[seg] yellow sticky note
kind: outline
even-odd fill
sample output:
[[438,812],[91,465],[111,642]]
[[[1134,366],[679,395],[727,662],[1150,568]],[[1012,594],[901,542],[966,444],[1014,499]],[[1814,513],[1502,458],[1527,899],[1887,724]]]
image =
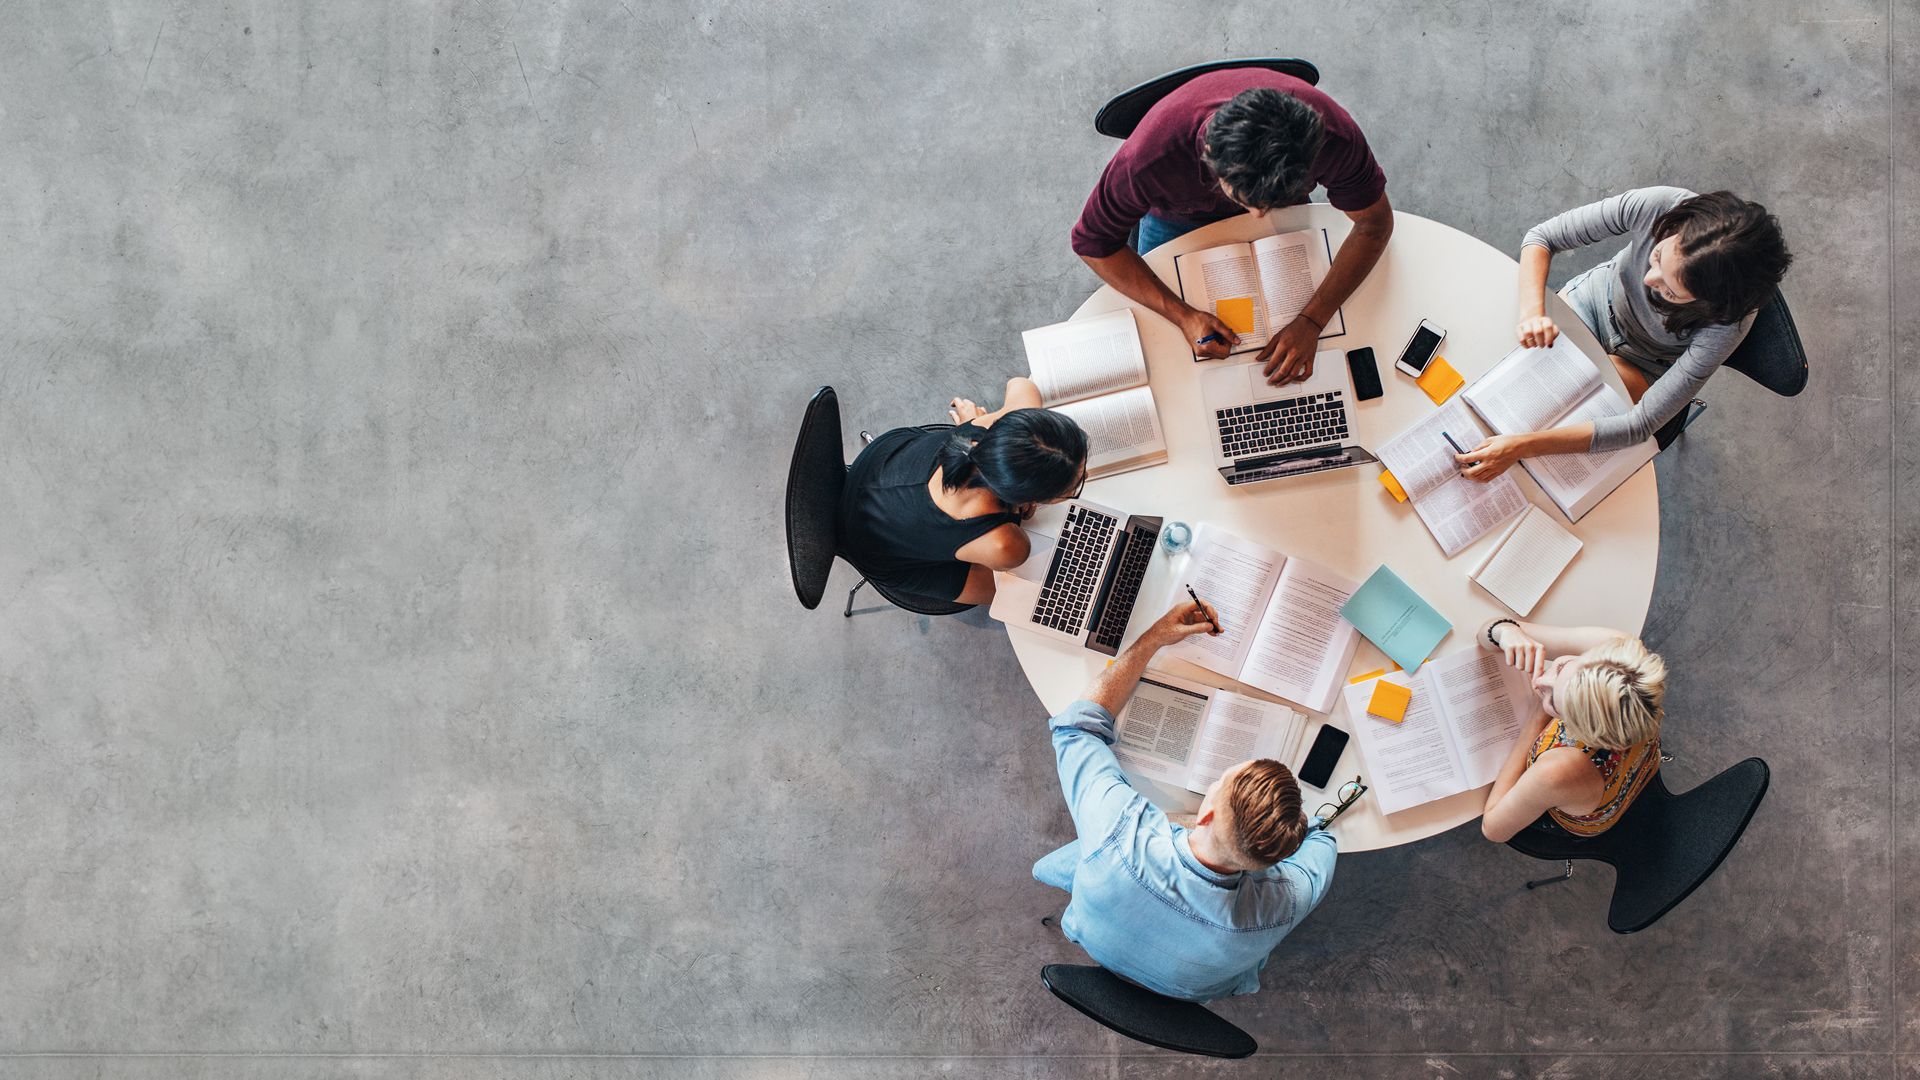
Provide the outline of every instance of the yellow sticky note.
[[1237,334],[1251,334],[1255,331],[1254,304],[1252,297],[1220,299],[1215,302],[1215,314]]
[[1383,468],[1379,476],[1379,482],[1392,496],[1396,501],[1403,502],[1407,501],[1408,496],[1404,489],[1391,473]]
[[1397,723],[1404,721],[1405,712],[1411,698],[1411,691],[1407,688],[1383,680],[1376,685],[1367,707],[1367,712],[1371,715]]
[[1388,668],[1377,669],[1348,679],[1350,685],[1357,684],[1380,676],[1392,671],[1400,670],[1399,665],[1395,664]]
[[1452,366],[1441,356],[1435,356],[1426,369],[1415,381],[1436,405],[1443,404],[1464,385],[1464,380]]

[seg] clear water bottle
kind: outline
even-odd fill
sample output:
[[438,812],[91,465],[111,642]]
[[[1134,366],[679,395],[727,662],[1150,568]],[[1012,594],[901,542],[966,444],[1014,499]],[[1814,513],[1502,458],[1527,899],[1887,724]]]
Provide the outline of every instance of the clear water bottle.
[[1190,546],[1193,534],[1189,525],[1181,521],[1170,521],[1165,524],[1160,537],[1161,546],[1168,555],[1177,555],[1186,551]]

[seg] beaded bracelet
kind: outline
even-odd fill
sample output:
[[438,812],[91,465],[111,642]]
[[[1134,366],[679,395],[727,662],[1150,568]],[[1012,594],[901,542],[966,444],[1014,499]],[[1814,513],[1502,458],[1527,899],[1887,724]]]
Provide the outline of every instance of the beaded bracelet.
[[1495,620],[1488,625],[1485,632],[1488,639],[1494,649],[1502,648],[1494,634],[1497,627],[1504,624],[1519,626],[1518,621],[1510,618],[1502,618]]

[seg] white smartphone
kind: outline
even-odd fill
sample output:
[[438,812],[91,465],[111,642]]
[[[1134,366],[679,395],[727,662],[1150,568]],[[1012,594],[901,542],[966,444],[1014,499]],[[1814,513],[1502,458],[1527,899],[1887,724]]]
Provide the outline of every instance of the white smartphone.
[[1412,377],[1419,377],[1431,361],[1446,335],[1444,330],[1427,320],[1422,320],[1395,363],[1396,369]]

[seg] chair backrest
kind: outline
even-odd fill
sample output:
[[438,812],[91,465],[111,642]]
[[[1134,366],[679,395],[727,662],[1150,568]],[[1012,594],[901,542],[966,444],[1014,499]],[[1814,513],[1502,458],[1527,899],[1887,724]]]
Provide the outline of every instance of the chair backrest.
[[1258,1043],[1244,1031],[1199,1004],[1166,997],[1125,981],[1100,966],[1052,964],[1042,968],[1043,983],[1058,997],[1097,1022],[1129,1038],[1164,1049],[1219,1058],[1245,1058],[1257,1051]]
[[785,525],[791,575],[799,601],[808,609],[816,608],[823,596],[837,549],[837,516],[846,473],[839,409],[834,389],[824,385],[812,396],[803,417],[789,469],[785,506]]
[[1765,795],[1771,774],[1765,762],[1757,757],[1744,760],[1689,791],[1674,795],[1657,774],[1613,827],[1589,840],[1576,837],[1550,823],[1529,827],[1509,841],[1509,847],[1533,857],[1546,860],[1591,859],[1614,866],[1617,877],[1608,916],[1609,928],[1622,935],[1646,929],[1683,901],[1715,871],[1737,843]]
[[1746,336],[1725,362],[1724,366],[1747,376],[1774,393],[1784,396],[1796,396],[1808,383],[1808,362],[1795,324],[1782,294],[1777,289],[1771,300],[1759,310]]
[[1258,67],[1294,76],[1310,84],[1318,84],[1319,72],[1312,63],[1298,58],[1244,58],[1215,61],[1185,67],[1140,84],[1114,97],[1095,114],[1094,125],[1098,133],[1120,139],[1128,137],[1151,107],[1181,85],[1200,75],[1224,69]]

